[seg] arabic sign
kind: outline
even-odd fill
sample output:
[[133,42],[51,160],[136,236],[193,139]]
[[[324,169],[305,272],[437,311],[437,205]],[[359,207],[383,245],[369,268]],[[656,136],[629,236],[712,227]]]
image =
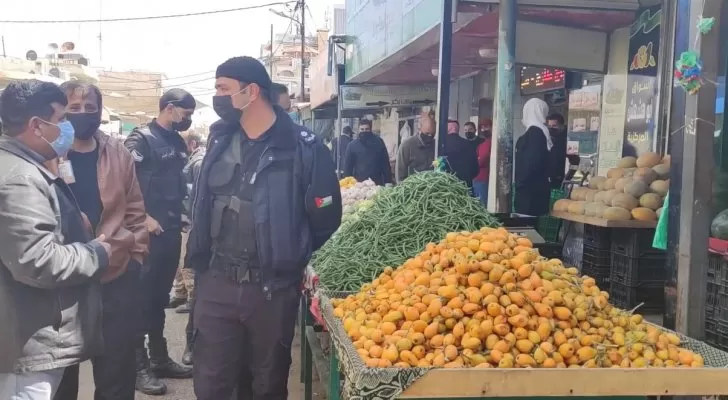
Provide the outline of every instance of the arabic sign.
[[631,26],[630,33],[627,86],[627,93],[623,156],[637,156],[642,153],[652,151],[655,133],[656,96],[658,91],[657,72],[658,67],[657,56],[659,52],[660,40],[660,23],[662,15],[660,6],[642,9],[637,19]]
[[381,85],[342,85],[340,88],[340,94],[341,110],[379,109],[389,107],[415,107],[430,106],[436,104],[437,100],[437,87],[433,85],[407,86]]

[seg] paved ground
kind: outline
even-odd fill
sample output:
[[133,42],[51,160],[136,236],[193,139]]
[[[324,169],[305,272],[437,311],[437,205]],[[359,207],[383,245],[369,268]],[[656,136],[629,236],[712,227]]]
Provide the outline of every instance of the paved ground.
[[[168,340],[170,354],[176,361],[180,360],[184,347],[185,336],[184,332],[187,319],[187,315],[176,314],[173,310],[167,310],[166,336]],[[191,380],[164,380],[169,389],[167,395],[159,397],[147,396],[137,393],[136,400],[162,399],[167,400],[195,400]],[[292,351],[293,362],[289,379],[289,399],[295,400],[303,399],[304,387],[300,382],[300,349],[299,334],[294,341]],[[84,363],[81,369],[81,375],[79,400],[93,400],[93,382],[90,363]],[[314,390],[314,400],[325,400],[324,391],[315,385]]]

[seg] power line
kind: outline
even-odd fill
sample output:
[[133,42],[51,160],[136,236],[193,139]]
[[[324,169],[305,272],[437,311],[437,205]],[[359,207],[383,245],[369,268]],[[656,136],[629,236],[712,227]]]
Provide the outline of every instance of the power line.
[[210,15],[250,10],[263,8],[280,5],[288,5],[293,1],[280,1],[263,4],[229,9],[207,11],[153,16],[131,17],[118,18],[96,19],[66,20],[0,20],[0,23],[9,24],[42,24],[71,23],[75,24],[84,23],[122,22],[135,21],[141,21],[165,19],[198,16]]
[[[104,72],[113,73],[118,72],[116,71],[101,71],[102,77],[111,80],[119,81],[118,83],[131,82],[132,83],[153,83],[162,81],[163,82],[173,80],[196,77],[204,75],[215,74],[216,70],[211,70],[192,74],[172,77],[167,77],[158,79],[144,80],[139,80],[114,76],[110,75],[105,75]],[[120,73],[127,73],[131,71],[117,71]],[[104,83],[116,83],[118,82],[109,81]],[[145,74],[143,71],[141,74]]]
[[[109,88],[104,84],[100,85],[101,90],[117,92],[147,91],[157,89],[161,89],[165,86],[161,80],[159,80],[160,86],[152,86],[145,88],[130,88],[126,89],[122,88],[114,88],[116,89]],[[175,83],[168,86],[178,87],[185,86],[191,84],[209,81],[216,79],[213,77],[209,77],[207,78],[191,81]],[[106,83],[114,84],[114,82],[103,82]],[[123,84],[125,82],[118,82],[119,84]]]

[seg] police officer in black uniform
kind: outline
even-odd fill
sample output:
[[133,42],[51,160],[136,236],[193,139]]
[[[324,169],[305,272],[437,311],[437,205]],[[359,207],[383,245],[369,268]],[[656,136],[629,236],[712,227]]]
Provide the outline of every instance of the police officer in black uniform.
[[[149,125],[135,129],[124,142],[135,160],[137,176],[143,193],[147,215],[147,227],[151,235],[148,271],[142,281],[144,308],[144,326],[137,345],[137,390],[150,395],[163,395],[168,388],[158,378],[170,378],[183,379],[192,377],[191,368],[176,363],[168,355],[167,344],[163,334],[165,323],[165,309],[170,300],[169,296],[180,258],[183,202],[187,192],[186,182],[183,172],[188,157],[186,144],[179,132],[189,129],[196,102],[191,94],[181,89],[171,89],[162,96],[159,103],[160,113]],[[148,334],[148,354],[144,344],[144,334]]]
[[264,66],[251,57],[235,57],[220,65],[216,74],[216,95],[213,99],[213,107],[222,120],[211,126],[211,138],[194,191],[193,221],[187,247],[187,265],[197,269],[195,308],[194,383],[197,400],[228,400],[236,389],[239,399],[286,399],[293,337],[303,275],[312,252],[319,248],[337,229],[341,220],[341,197],[334,166],[328,148],[312,133],[294,122],[271,98],[271,80]]

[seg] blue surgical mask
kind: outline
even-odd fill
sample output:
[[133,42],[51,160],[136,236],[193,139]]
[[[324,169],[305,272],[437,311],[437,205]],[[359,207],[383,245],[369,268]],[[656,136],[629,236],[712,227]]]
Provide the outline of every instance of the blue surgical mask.
[[49,144],[56,154],[60,157],[66,155],[73,145],[75,134],[74,128],[70,121],[63,121],[57,124],[54,124],[46,121],[42,121],[48,124],[57,126],[59,129],[59,136],[52,142],[50,142],[41,135],[40,137]]

